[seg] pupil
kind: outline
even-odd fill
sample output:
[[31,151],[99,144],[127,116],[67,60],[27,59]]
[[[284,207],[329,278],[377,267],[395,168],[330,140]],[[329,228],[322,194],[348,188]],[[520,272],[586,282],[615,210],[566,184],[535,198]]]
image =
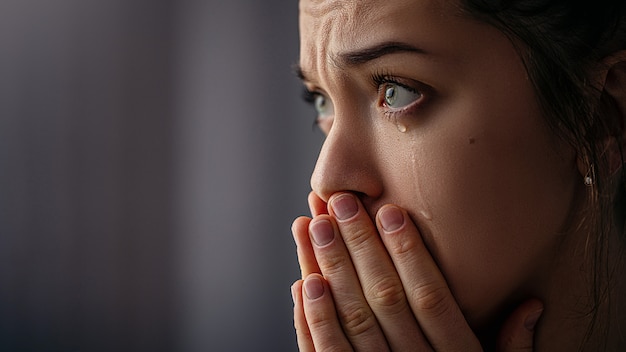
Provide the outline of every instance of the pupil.
[[392,105],[394,103],[395,99],[395,88],[393,87],[388,87],[385,93],[385,98],[386,102],[388,105]]

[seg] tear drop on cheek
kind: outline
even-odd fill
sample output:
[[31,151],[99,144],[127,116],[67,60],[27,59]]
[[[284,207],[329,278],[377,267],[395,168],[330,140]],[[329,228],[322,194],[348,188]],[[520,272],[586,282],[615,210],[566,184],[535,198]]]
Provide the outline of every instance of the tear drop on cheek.
[[420,213],[424,219],[428,220],[432,220],[432,215],[429,211],[425,210],[421,210],[423,211],[420,211]]
[[407,131],[407,127],[405,125],[398,123],[400,124],[397,124],[398,131],[402,133],[405,133]]

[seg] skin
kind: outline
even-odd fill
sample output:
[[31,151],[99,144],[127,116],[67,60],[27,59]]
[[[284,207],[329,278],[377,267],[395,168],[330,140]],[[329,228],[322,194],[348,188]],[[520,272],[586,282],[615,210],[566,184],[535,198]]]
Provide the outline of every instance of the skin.
[[[495,28],[463,16],[454,1],[404,0],[346,2],[306,0],[300,2],[301,54],[300,67],[305,86],[326,103],[317,121],[326,136],[311,182],[313,190],[309,198],[312,216],[297,218],[292,227],[304,280],[294,283],[294,319],[301,351],[343,350],[372,351],[421,349],[470,351],[496,347],[501,351],[533,349],[533,340],[548,351],[550,345],[577,348],[588,320],[566,319],[588,295],[581,270],[585,235],[579,225],[584,187],[577,154],[548,130],[515,44]],[[550,308],[542,318],[543,330],[534,338],[534,326],[545,305]],[[389,88],[401,95],[397,107],[384,99]],[[552,332],[568,329],[569,335],[559,339]],[[384,83],[371,79],[378,74],[384,76]],[[496,325],[500,338],[490,335]],[[354,210],[342,215],[344,208]]]

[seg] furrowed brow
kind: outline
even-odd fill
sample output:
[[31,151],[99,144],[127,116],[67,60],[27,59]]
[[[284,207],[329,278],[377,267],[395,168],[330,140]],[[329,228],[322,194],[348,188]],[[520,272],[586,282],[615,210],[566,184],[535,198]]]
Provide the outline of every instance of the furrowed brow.
[[377,59],[384,56],[397,53],[428,54],[425,50],[405,43],[397,42],[385,42],[380,44],[350,52],[340,53],[338,56],[338,61],[347,66],[358,66]]
[[[333,61],[339,66],[344,66],[348,67],[355,66],[359,66],[387,55],[398,53],[406,53],[419,54],[423,55],[428,54],[425,50],[406,43],[398,42],[385,42],[369,47],[339,54]],[[296,63],[292,67],[294,74],[304,82],[312,82],[311,77],[305,72],[300,64]]]

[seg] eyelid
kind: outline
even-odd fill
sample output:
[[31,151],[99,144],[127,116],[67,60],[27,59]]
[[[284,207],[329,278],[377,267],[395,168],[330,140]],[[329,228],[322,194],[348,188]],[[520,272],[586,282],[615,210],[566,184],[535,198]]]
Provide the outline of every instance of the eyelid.
[[309,87],[304,86],[302,89],[302,91],[301,96],[304,101],[309,104],[313,104],[315,100],[316,95],[318,94],[320,94],[315,91],[308,88]]
[[[332,101],[329,97],[323,90],[313,89],[306,85],[303,87],[302,96],[303,100],[312,107],[315,111],[315,115],[312,124],[313,128],[319,128],[323,133],[327,134],[330,127],[328,126],[332,123],[334,112],[334,106]],[[324,100],[328,110],[325,114],[318,110],[318,100],[321,96]]]
[[[431,88],[427,85],[418,81],[412,79],[400,78],[390,74],[377,72],[372,77],[372,82],[377,91],[377,106],[382,109],[385,110],[384,113],[390,115],[410,113],[415,109],[423,105],[433,93]],[[385,91],[385,86],[390,84],[397,85],[409,91],[416,93],[420,95],[415,101],[401,108],[394,108],[386,106],[384,97]]]
[[325,97],[330,100],[329,95],[324,91],[315,87],[311,87],[311,86],[305,84],[303,87],[302,96],[303,100],[308,103],[314,104],[315,100],[316,97],[321,95]]

